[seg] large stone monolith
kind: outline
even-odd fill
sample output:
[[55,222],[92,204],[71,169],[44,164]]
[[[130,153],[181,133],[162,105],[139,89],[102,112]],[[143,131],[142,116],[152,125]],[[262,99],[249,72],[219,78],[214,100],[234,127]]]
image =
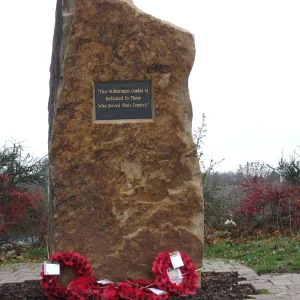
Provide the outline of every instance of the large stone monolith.
[[188,32],[138,10],[130,0],[58,0],[51,69],[49,112],[50,201],[50,222],[49,243],[50,253],[57,251],[77,251],[88,259],[97,278],[108,278],[114,280],[124,280],[129,277],[136,278],[151,278],[152,261],[159,252],[169,249],[178,250],[187,254],[199,268],[202,264],[203,240],[203,208],[202,189],[197,154],[191,131],[192,111],[188,88],[188,77],[193,64],[195,52],[193,36]]

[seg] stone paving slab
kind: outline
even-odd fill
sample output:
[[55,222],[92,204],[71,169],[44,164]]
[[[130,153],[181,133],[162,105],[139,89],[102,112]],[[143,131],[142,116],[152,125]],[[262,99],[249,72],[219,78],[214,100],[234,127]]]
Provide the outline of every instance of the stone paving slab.
[[0,265],[0,284],[7,283],[14,283],[23,282],[26,280],[38,280],[40,279],[40,275],[39,275],[42,269],[42,263],[19,263],[15,264],[12,264]]
[[[204,260],[203,265],[203,272],[238,272],[239,276],[243,277],[245,280],[238,282],[241,284],[250,283],[257,290],[267,289],[270,294],[248,295],[253,299],[258,299],[265,300],[263,299],[294,300],[300,300],[300,274],[294,274],[290,273],[286,274],[264,274],[260,276],[256,274],[253,270],[235,261],[229,260]],[[40,279],[40,274],[42,267],[42,263],[20,263],[14,264],[0,265],[0,284],[7,283],[23,282],[26,280],[36,280]]]

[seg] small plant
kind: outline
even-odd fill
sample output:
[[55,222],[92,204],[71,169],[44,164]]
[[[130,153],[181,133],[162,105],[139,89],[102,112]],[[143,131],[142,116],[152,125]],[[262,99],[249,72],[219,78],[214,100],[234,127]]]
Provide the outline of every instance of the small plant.
[[260,294],[270,294],[268,290],[266,289],[262,289],[257,292]]
[[[213,227],[220,225],[220,220],[219,216],[224,214],[222,207],[223,207],[222,202],[215,196],[220,189],[220,187],[217,183],[217,181],[214,177],[215,173],[214,168],[221,163],[224,159],[219,161],[215,161],[211,158],[209,161],[209,164],[205,164],[203,160],[204,153],[203,151],[204,143],[204,139],[206,136],[207,130],[206,119],[206,115],[202,113],[202,122],[201,126],[196,129],[193,136],[195,142],[198,156],[200,162],[201,170],[204,203],[205,209],[205,227],[206,231]],[[215,216],[218,215],[218,217]]]

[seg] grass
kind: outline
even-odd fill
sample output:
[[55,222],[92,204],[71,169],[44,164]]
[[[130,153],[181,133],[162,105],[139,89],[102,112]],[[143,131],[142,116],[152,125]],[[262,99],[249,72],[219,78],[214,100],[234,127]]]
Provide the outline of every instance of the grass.
[[42,261],[43,261],[47,259],[47,252],[45,247],[36,247],[34,248],[28,248],[26,252],[22,255],[26,258],[25,259],[29,260]]
[[291,272],[300,271],[300,239],[297,237],[283,237],[261,238],[253,238],[241,242],[229,240],[224,240],[214,244],[206,245],[204,250],[205,258],[218,258],[238,260],[252,268],[258,273],[287,272]]
[[19,247],[15,250],[16,255],[16,257],[11,257],[7,255],[7,251],[15,249],[2,250],[2,252],[0,252],[0,264],[14,263],[27,262],[42,262],[46,260],[47,258],[47,252],[45,247],[39,246],[34,246],[30,247]]

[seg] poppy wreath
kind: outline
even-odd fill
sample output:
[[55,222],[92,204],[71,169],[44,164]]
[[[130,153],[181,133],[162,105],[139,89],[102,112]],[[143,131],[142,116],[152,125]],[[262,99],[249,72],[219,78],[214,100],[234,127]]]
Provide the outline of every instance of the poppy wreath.
[[59,263],[61,268],[71,268],[75,271],[76,277],[69,284],[67,288],[59,285],[58,279],[58,275],[44,275],[44,266],[42,267],[42,271],[40,274],[41,278],[40,283],[45,295],[50,299],[67,299],[71,300],[80,299],[85,299],[89,296],[89,299],[99,299],[100,290],[95,278],[92,274],[92,268],[88,263],[85,257],[75,252],[57,252],[51,256],[50,256],[49,260],[53,262]]
[[117,287],[113,284],[109,283],[104,285],[100,284],[100,289],[101,291],[98,299],[109,300],[115,300],[119,299],[119,291],[118,287]]
[[[59,263],[61,268],[71,268],[75,271],[76,277],[69,283],[68,287],[61,287],[58,281],[58,275],[44,275],[44,265],[42,268],[40,283],[45,295],[51,300],[59,299],[78,300],[91,299],[116,300],[120,298],[131,300],[141,300],[145,299],[152,300],[165,300],[171,295],[178,295],[182,297],[195,294],[197,290],[197,285],[198,277],[196,273],[195,267],[187,255],[179,252],[184,264],[183,266],[179,268],[183,277],[180,284],[172,283],[168,275],[168,268],[173,269],[170,257],[170,251],[166,251],[158,254],[153,263],[152,270],[156,277],[154,282],[142,279],[130,279],[123,282],[119,282],[117,286],[113,284],[107,284],[103,285],[97,282],[95,277],[93,276],[91,267],[88,263],[85,257],[75,252],[58,252],[50,256],[49,260],[53,262]],[[146,288],[151,286],[165,291],[163,295],[156,295]]]
[[120,298],[125,299],[134,300],[132,299],[139,300],[147,299],[150,300],[161,300],[168,299],[169,296],[167,292],[161,295],[157,295],[152,292],[145,287],[153,287],[157,288],[156,284],[149,280],[139,279],[133,280],[135,279],[130,279],[123,282],[119,282],[118,284],[119,290],[119,294]]
[[152,266],[152,270],[155,276],[155,282],[159,289],[165,290],[170,295],[178,295],[182,297],[185,297],[189,295],[195,295],[197,291],[197,286],[198,276],[194,265],[187,255],[179,252],[181,257],[184,264],[183,266],[179,268],[183,276],[182,280],[180,284],[172,283],[168,275],[168,270],[169,268],[173,269],[169,253],[173,251],[166,250],[166,251],[159,253],[155,259]]

